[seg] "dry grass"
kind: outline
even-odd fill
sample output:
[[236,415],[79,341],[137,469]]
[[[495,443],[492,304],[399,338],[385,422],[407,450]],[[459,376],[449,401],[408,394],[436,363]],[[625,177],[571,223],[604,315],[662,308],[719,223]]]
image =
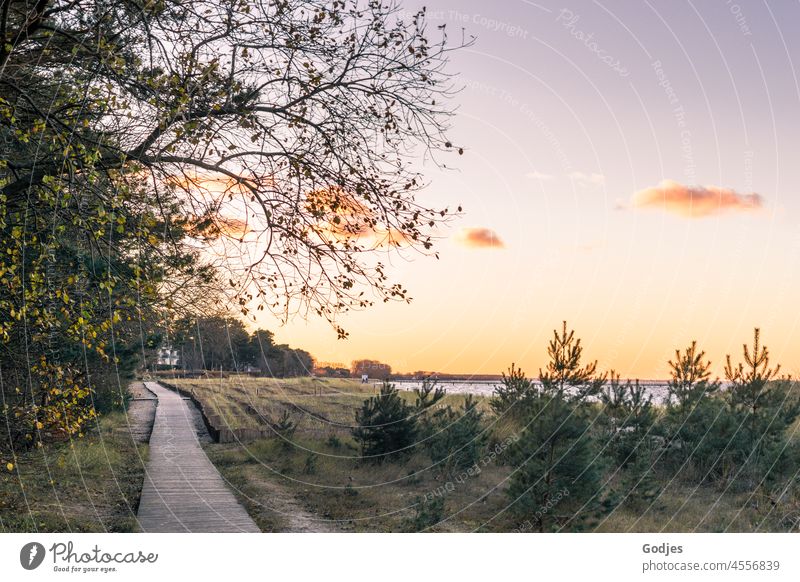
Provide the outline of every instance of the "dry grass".
[[[512,531],[520,526],[508,512],[507,480],[512,468],[504,464],[503,453],[497,454],[491,462],[481,463],[480,474],[459,479],[443,477],[438,467],[432,467],[423,445],[407,460],[377,465],[361,461],[357,446],[350,433],[356,410],[366,398],[376,393],[376,387],[345,379],[265,379],[246,377],[207,380],[187,379],[174,381],[182,387],[192,389],[197,397],[234,427],[262,427],[288,410],[299,425],[290,444],[276,437],[248,443],[210,444],[205,449],[224,476],[235,486],[239,497],[264,531],[406,531],[421,499],[447,489],[443,518],[431,531]],[[676,478],[654,504],[624,503],[596,527],[598,531],[612,532],[753,531],[786,530],[773,516],[749,496],[707,485],[696,487]],[[516,430],[508,424],[491,425],[492,447]],[[443,403],[458,407],[464,399],[462,395],[448,395]],[[481,397],[479,407],[488,410],[488,399]],[[415,395],[406,391],[402,396],[412,403]],[[494,422],[492,415],[486,414],[489,424]]]
[[287,514],[286,506],[275,502],[276,488],[290,494],[313,519],[311,531],[354,531],[381,532],[404,531],[409,528],[407,520],[413,517],[418,500],[451,483],[452,488],[446,495],[445,521],[434,527],[432,531],[471,531],[479,529],[501,511],[507,501],[502,482],[509,469],[489,463],[479,475],[465,479],[461,482],[449,481],[430,467],[425,454],[418,454],[403,462],[376,465],[362,463],[358,458],[356,448],[350,440],[340,445],[295,438],[292,446],[287,448],[277,439],[265,439],[247,444],[213,444],[206,447],[209,456],[225,477],[239,489],[238,495],[264,531],[297,531],[289,523],[292,516]]
[[18,455],[15,471],[9,473],[4,470],[0,482],[0,531],[11,532],[133,532],[136,527],[135,515],[143,481],[147,446],[134,444],[123,413],[114,413],[102,417],[94,431],[71,442],[53,444]]
[[[401,462],[378,465],[361,462],[356,444],[351,435],[356,410],[365,399],[377,393],[378,387],[347,379],[267,379],[235,376],[225,379],[177,379],[169,382],[194,393],[208,411],[223,418],[230,428],[262,428],[288,410],[298,427],[290,444],[276,437],[248,443],[214,444],[206,447],[210,458],[238,491],[239,497],[264,531],[296,531],[283,505],[275,504],[276,491],[286,491],[315,518],[314,530],[353,531],[400,531],[408,528],[407,520],[414,515],[418,500],[446,486],[448,481],[422,451]],[[449,485],[445,516],[452,516],[434,528],[438,531],[469,531],[479,528],[502,510],[506,502],[504,480],[509,468],[487,461],[480,474]],[[464,395],[447,395],[441,405],[461,406]],[[406,400],[413,404],[414,392],[400,392]],[[488,401],[481,399],[480,407],[488,410]]]
[[[332,434],[341,437],[348,437],[354,421],[354,412],[365,399],[376,394],[378,386],[350,379],[316,378],[311,377],[283,379],[261,378],[235,375],[224,379],[171,379],[168,383],[190,391],[203,403],[207,412],[221,417],[224,426],[231,429],[244,428],[266,428],[287,410],[298,424],[298,433],[314,438],[327,438]],[[448,395],[442,403],[460,407],[464,395]],[[403,391],[402,396],[412,404],[416,395]],[[482,399],[482,406],[488,409],[488,404]]]

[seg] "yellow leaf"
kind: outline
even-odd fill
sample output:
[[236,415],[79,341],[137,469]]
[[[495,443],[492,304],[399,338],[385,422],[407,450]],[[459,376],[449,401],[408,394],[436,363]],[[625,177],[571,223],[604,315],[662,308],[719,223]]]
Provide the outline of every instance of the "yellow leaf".
[[8,462],[6,466],[6,467],[9,472],[13,471],[14,467],[14,464],[10,462]]
[[41,430],[43,428],[43,424],[41,422],[37,421],[36,422],[36,428]]

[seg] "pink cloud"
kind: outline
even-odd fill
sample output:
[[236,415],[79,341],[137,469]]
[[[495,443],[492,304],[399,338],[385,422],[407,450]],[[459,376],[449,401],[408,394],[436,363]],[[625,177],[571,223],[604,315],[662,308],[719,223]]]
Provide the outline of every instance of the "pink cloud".
[[463,228],[456,239],[461,245],[470,248],[505,248],[505,244],[493,229],[481,228]]
[[763,206],[763,199],[758,193],[742,194],[730,189],[711,185],[707,186],[687,186],[672,180],[662,180],[657,186],[648,188],[635,193],[632,198],[632,206],[638,208],[657,208],[686,217],[697,218],[709,216],[730,210],[743,211],[751,211],[759,209]]

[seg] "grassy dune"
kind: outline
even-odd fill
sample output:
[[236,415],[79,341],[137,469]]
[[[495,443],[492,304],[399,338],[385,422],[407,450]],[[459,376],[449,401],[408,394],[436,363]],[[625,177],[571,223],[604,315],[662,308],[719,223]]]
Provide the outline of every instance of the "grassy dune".
[[[408,528],[407,519],[414,516],[417,500],[448,484],[422,452],[401,463],[365,464],[360,460],[358,448],[350,433],[356,410],[366,398],[377,393],[374,386],[347,379],[265,379],[235,376],[227,379],[179,379],[170,382],[194,393],[207,409],[220,416],[234,428],[264,427],[287,409],[298,426],[290,444],[277,437],[248,443],[214,444],[206,446],[207,452],[265,532],[293,530],[291,520],[281,504],[274,504],[274,497],[284,491],[318,520],[314,522],[317,530],[354,531],[396,531]],[[448,504],[463,509],[461,514],[435,528],[442,531],[460,531],[476,529],[500,511],[505,503],[504,495],[484,495],[503,480],[509,468],[488,461],[481,473],[452,486],[453,490],[447,493]],[[443,403],[460,407],[463,395],[447,396]],[[411,403],[416,396],[410,392],[402,395]],[[484,400],[480,406],[489,408]]]
[[[354,412],[365,399],[377,393],[376,386],[351,379],[305,378],[276,379],[241,376],[232,376],[222,379],[171,379],[167,383],[190,391],[201,401],[207,412],[221,417],[228,428],[265,428],[287,410],[298,424],[298,435],[313,438],[326,438],[331,435],[348,438],[354,421]],[[460,407],[464,395],[448,395],[442,403]],[[415,397],[413,392],[405,392],[401,395],[412,405]],[[488,410],[488,401],[484,397],[481,401],[481,407]]]
[[[511,427],[499,424],[487,413],[491,434],[487,455],[479,474],[448,480],[430,461],[423,446],[406,461],[377,465],[361,462],[358,447],[350,434],[355,412],[365,398],[374,394],[376,388],[345,379],[264,379],[244,377],[222,379],[174,381],[182,387],[191,389],[200,400],[235,426],[259,427],[288,410],[299,426],[289,444],[277,436],[246,443],[208,444],[206,451],[264,531],[298,531],[294,517],[301,512],[311,519],[310,531],[409,531],[420,499],[437,497],[446,490],[443,522],[429,528],[433,531],[513,531],[521,526],[508,513],[507,480],[512,468],[504,463],[503,452],[490,452],[511,433]],[[599,531],[613,532],[636,531],[757,531],[785,529],[780,519],[751,496],[707,485],[698,488],[668,474],[662,481],[669,484],[653,504],[624,503],[594,527]],[[448,395],[443,403],[458,406],[464,396]],[[488,411],[488,399],[482,398],[479,406]],[[414,393],[403,393],[403,397],[413,402]]]

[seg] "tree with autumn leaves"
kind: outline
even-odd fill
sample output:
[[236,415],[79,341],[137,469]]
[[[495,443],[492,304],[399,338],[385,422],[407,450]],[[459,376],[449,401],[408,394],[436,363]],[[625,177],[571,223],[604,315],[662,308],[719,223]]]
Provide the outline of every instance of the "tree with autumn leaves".
[[124,377],[167,336],[172,320],[199,315],[222,299],[247,316],[255,309],[271,311],[280,318],[313,313],[328,319],[340,334],[336,314],[380,300],[406,300],[407,290],[389,278],[382,255],[400,247],[433,254],[433,227],[450,216],[449,209],[428,207],[417,195],[425,180],[408,162],[424,155],[444,165],[444,156],[461,151],[446,138],[453,87],[446,66],[452,46],[442,27],[430,32],[423,12],[404,16],[396,3],[308,0],[192,2],[185,0],[3,0],[0,17],[0,380],[3,414],[2,449],[80,434],[97,413],[91,399],[107,389],[111,405],[124,396]]

